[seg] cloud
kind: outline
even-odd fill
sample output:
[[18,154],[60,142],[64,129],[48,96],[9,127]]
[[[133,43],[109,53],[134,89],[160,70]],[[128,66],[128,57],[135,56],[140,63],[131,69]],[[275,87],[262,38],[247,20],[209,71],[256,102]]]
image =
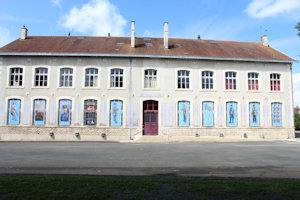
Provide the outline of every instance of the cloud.
[[10,33],[9,30],[3,27],[0,27],[0,36],[1,34],[0,41],[0,48],[5,45],[12,41],[12,38]]
[[293,91],[294,93],[293,92],[294,100],[294,106],[300,106],[300,73],[296,73],[298,74],[293,74]]
[[120,36],[124,35],[124,31],[126,23],[126,21],[123,16],[119,13],[118,8],[109,2],[109,0],[92,0],[88,3],[81,6],[81,8],[73,7],[68,14],[64,15],[61,20],[60,25],[63,27],[81,34],[86,34],[96,36],[105,35],[109,32],[114,36]]
[[60,8],[62,8],[61,1],[62,0],[52,0],[52,3],[56,6]]
[[253,0],[248,6],[248,7],[245,11],[250,17],[255,18],[260,18],[273,17],[280,14],[289,14],[293,11],[298,12],[300,12],[300,4],[299,0]]

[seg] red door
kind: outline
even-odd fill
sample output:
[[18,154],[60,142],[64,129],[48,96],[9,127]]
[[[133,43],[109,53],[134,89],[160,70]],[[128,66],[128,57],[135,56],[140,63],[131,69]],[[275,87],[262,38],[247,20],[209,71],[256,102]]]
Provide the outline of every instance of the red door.
[[144,124],[143,122],[144,128],[144,135],[158,135],[158,102],[156,101],[151,100],[147,101],[144,101],[143,103],[144,113],[143,118]]

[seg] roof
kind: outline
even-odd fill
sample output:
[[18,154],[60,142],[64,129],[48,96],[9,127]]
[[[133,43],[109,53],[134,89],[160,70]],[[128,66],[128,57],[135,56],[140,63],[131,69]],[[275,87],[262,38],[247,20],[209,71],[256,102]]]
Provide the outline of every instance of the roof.
[[293,59],[278,51],[270,47],[266,47],[258,42],[243,42],[227,41],[209,40],[187,39],[181,39],[169,38],[169,48],[164,50],[163,43],[163,38],[143,38],[139,37],[135,38],[136,44],[134,49],[130,47],[131,41],[131,37],[94,37],[72,36],[29,36],[24,40],[18,39],[1,48],[0,49],[0,55],[48,55],[57,56],[61,55],[68,56],[102,56],[109,55],[117,57],[166,57],[166,58],[170,57],[202,59],[207,59],[234,60],[238,59],[248,61],[255,60],[253,61],[294,62]]

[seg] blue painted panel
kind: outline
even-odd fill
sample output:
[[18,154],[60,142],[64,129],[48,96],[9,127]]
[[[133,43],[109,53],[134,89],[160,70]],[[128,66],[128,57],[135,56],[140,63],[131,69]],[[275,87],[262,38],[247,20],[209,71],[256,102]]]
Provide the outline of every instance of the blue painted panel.
[[45,125],[45,120],[46,104],[46,100],[35,100],[34,103],[34,125]]
[[110,123],[111,126],[122,126],[122,101],[111,101],[110,110],[111,115],[109,116],[111,116]]
[[272,103],[272,126],[282,126],[282,107],[281,103]]
[[203,126],[214,126],[214,103],[212,102],[203,102],[203,108],[202,106],[203,114]]
[[59,125],[63,125],[63,126],[67,125],[66,126],[71,124],[71,100],[60,100],[59,105]]
[[227,106],[227,126],[229,127],[233,127],[237,126],[237,103],[233,102],[228,102],[226,108]]
[[260,126],[260,104],[258,103],[250,103],[249,106],[249,112],[250,126]]
[[186,101],[183,101],[178,103],[178,125],[181,126],[189,126],[190,124],[190,110],[189,112],[190,108],[190,103]]
[[13,125],[19,125],[20,123],[20,107],[21,101],[19,100],[9,100],[9,107],[8,120],[8,124]]

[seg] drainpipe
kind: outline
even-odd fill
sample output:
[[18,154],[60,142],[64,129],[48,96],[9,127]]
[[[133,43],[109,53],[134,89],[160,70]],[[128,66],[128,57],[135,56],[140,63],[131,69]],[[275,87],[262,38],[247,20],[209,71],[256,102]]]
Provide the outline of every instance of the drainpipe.
[[[129,80],[129,99],[128,97],[129,102],[127,102],[131,104],[132,102],[131,97],[132,99],[132,59],[130,59],[129,62],[130,69]],[[131,124],[129,124],[129,140],[132,140],[132,135]]]

